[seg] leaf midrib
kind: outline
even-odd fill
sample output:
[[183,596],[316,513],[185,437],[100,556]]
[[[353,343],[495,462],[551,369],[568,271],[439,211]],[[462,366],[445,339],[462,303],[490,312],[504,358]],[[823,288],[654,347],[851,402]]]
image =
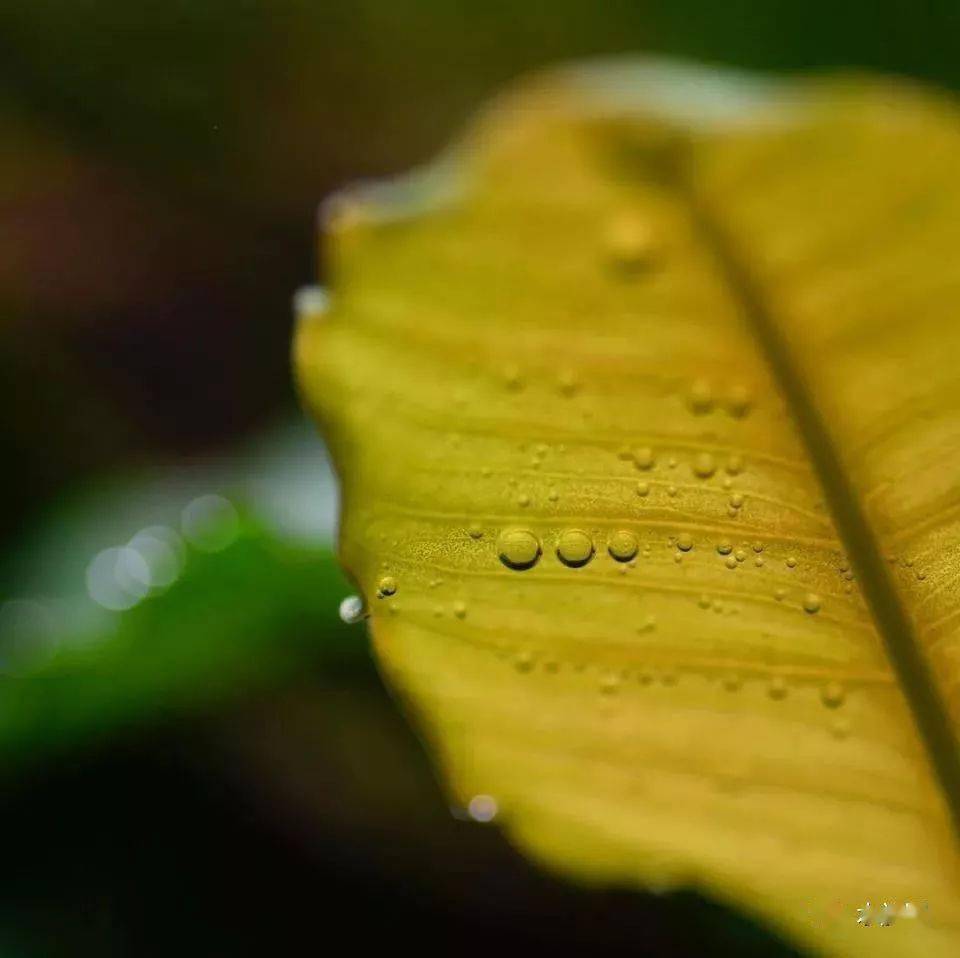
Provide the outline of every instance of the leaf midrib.
[[912,625],[883,560],[879,544],[823,420],[811,398],[811,394],[775,319],[776,313],[735,240],[698,189],[689,164],[683,161],[690,158],[688,147],[685,157],[678,156],[671,183],[690,212],[695,226],[741,308],[776,382],[780,387],[820,483],[839,536],[856,571],[863,594],[915,720],[946,801],[956,836],[960,842],[960,750],[928,661],[921,650]]

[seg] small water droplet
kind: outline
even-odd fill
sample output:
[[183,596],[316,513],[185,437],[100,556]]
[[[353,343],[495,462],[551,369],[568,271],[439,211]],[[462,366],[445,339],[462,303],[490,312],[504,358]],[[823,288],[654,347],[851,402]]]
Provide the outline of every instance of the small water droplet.
[[834,737],[838,739],[844,739],[849,735],[850,729],[850,724],[847,719],[838,717],[834,719],[831,725],[831,732]]
[[725,468],[728,474],[733,475],[738,475],[743,469],[744,463],[743,458],[740,454],[735,454],[730,456],[726,464]]
[[509,568],[516,570],[524,570],[533,566],[537,561],[541,553],[540,543],[534,534],[528,530],[522,529],[507,529],[500,534],[497,545],[499,557],[502,563]]
[[807,593],[804,598],[803,603],[803,607],[806,612],[810,614],[817,613],[821,607],[821,599],[816,593]]
[[604,694],[613,694],[619,692],[621,684],[621,678],[616,672],[609,672],[603,676],[600,682],[600,691]]
[[523,651],[518,654],[514,661],[514,665],[517,671],[523,673],[529,672],[533,668],[534,660],[533,654],[528,651]]
[[671,497],[675,497],[678,492],[678,488],[674,485],[670,485],[667,489],[667,494]]
[[741,418],[747,415],[752,405],[752,401],[749,390],[745,386],[737,384],[730,388],[727,397],[726,407],[731,416],[737,418]]
[[698,379],[691,385],[688,397],[688,404],[691,410],[696,414],[701,415],[709,412],[713,409],[714,403],[713,392],[709,382],[704,379]]
[[575,395],[579,388],[579,384],[574,374],[570,370],[562,371],[558,376],[557,385],[558,392],[562,395],[569,398]]
[[634,213],[624,213],[612,220],[607,227],[604,244],[607,257],[623,276],[632,277],[651,265],[655,248],[651,231],[647,221]]
[[725,559],[725,564],[728,569],[737,569],[738,565],[736,558],[731,555]]
[[729,691],[736,691],[742,687],[742,679],[737,675],[732,673],[724,676],[722,684],[724,688]]
[[785,679],[781,676],[775,676],[770,681],[768,685],[768,695],[775,700],[783,699],[787,693],[787,685]]
[[765,564],[765,559],[761,556],[757,556],[754,563],[757,568],[762,568]]
[[744,562],[747,557],[746,551],[742,549],[738,549],[735,553],[735,558],[738,563]]
[[514,392],[520,391],[524,385],[521,370],[515,365],[508,365],[503,372],[503,380],[507,389]]
[[764,550],[763,542],[755,541],[752,546],[754,553],[760,553]]
[[650,488],[650,483],[643,481],[638,482],[636,487],[637,495],[641,497],[645,497],[649,494]]
[[651,469],[655,463],[655,456],[653,450],[649,447],[640,447],[633,452],[632,456],[634,463],[638,469],[647,470]]
[[608,542],[608,551],[612,558],[619,562],[627,562],[633,559],[638,550],[638,540],[635,534],[628,530],[617,530],[611,536]]
[[491,796],[482,794],[473,796],[468,803],[468,813],[473,820],[480,823],[488,823],[494,819],[498,812],[498,805],[495,799]]
[[454,615],[459,619],[465,619],[467,612],[466,604],[462,601],[458,601],[454,603],[453,608]]
[[689,533],[683,532],[677,538],[677,548],[685,552],[690,551],[693,547],[693,538]]
[[349,624],[354,624],[362,620],[365,616],[363,601],[361,597],[357,595],[352,595],[344,598],[339,605],[339,616],[344,623]]
[[783,588],[777,588],[774,593],[774,596],[777,601],[782,601],[786,596],[787,590]]
[[707,594],[702,594],[699,599],[698,603],[700,608],[705,609],[705,610],[710,608],[712,600]]
[[824,705],[831,708],[839,707],[844,702],[845,696],[845,692],[843,687],[839,682],[831,681],[824,686],[821,691],[821,699]]
[[722,555],[729,555],[732,551],[732,545],[728,542],[725,541],[718,544],[716,548],[718,553]]
[[524,493],[518,496],[517,501],[518,506],[522,508],[528,507],[531,503],[531,499],[529,495]]
[[788,568],[794,568],[798,562],[794,556],[788,556],[785,563]]
[[594,545],[589,535],[584,531],[577,529],[570,529],[562,531],[558,540],[556,552],[561,562],[570,567],[580,567],[589,562],[594,552]]
[[396,579],[392,576],[384,576],[379,580],[377,590],[378,597],[382,598],[394,595],[397,590],[397,584]]
[[476,540],[482,538],[483,534],[482,527],[477,523],[472,523],[467,530],[470,537]]
[[696,456],[693,466],[693,471],[695,475],[701,478],[709,478],[714,475],[716,468],[715,458],[710,453],[702,452]]
[[741,508],[744,502],[744,497],[742,493],[735,493],[730,497],[729,504],[732,509],[737,510]]

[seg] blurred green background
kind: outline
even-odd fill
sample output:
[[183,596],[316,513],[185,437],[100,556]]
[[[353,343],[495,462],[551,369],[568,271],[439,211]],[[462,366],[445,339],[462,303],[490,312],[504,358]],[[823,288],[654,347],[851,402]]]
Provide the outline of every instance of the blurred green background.
[[519,73],[561,59],[629,52],[652,52],[776,72],[865,67],[914,76],[948,87],[960,85],[960,5],[954,2],[730,0],[551,0],[327,0],[6,0],[0,4],[0,413],[5,509],[0,516],[0,750],[5,866],[0,875],[0,956],[293,954],[338,943],[484,952],[506,945],[570,954],[791,954],[762,929],[686,892],[657,897],[570,888],[523,862],[495,831],[448,807],[422,750],[378,680],[362,628],[341,625],[336,606],[349,589],[331,555],[336,492],[320,441],[299,413],[288,373],[291,291],[315,278],[314,210],[329,191],[354,179],[393,173],[430,158],[489,93]]

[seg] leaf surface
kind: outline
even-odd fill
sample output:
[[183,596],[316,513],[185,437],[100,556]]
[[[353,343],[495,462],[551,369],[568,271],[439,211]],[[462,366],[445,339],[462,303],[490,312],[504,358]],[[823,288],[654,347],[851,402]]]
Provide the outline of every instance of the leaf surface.
[[[329,214],[332,308],[302,312],[295,349],[301,392],[324,426],[343,485],[341,556],[365,597],[378,656],[434,748],[457,799],[493,795],[504,827],[529,854],[580,879],[660,889],[690,885],[754,914],[814,951],[855,955],[956,955],[960,949],[960,858],[957,845],[958,597],[960,330],[954,315],[960,270],[960,126],[954,105],[904,85],[869,78],[777,87],[720,76],[618,64],[540,77],[496,103],[431,175],[341,196]],[[881,903],[918,911],[876,928]],[[873,927],[858,926],[857,909],[870,901]]]

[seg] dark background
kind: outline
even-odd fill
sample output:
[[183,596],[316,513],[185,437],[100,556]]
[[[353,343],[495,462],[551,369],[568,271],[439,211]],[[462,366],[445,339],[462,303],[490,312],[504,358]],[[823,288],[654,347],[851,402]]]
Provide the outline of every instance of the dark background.
[[[419,745],[379,683],[360,628],[347,630],[335,615],[346,588],[329,550],[330,480],[319,441],[301,423],[288,371],[291,291],[315,278],[314,211],[325,193],[352,179],[397,172],[430,158],[489,93],[518,73],[556,60],[610,53],[654,52],[769,71],[869,68],[915,76],[950,88],[960,84],[960,4],[911,0],[554,1],[401,0],[4,0],[0,5],[0,426],[4,508],[0,514],[0,762],[4,868],[0,874],[0,956],[286,954],[370,944],[479,952],[535,944],[557,953],[788,954],[763,930],[687,893],[657,897],[574,889],[536,871],[505,845],[496,830],[452,816]],[[200,493],[227,495],[239,510],[239,537],[218,552],[191,551],[178,582],[121,613],[99,612],[84,594],[84,570],[92,555],[155,522],[173,523],[185,503]]]

